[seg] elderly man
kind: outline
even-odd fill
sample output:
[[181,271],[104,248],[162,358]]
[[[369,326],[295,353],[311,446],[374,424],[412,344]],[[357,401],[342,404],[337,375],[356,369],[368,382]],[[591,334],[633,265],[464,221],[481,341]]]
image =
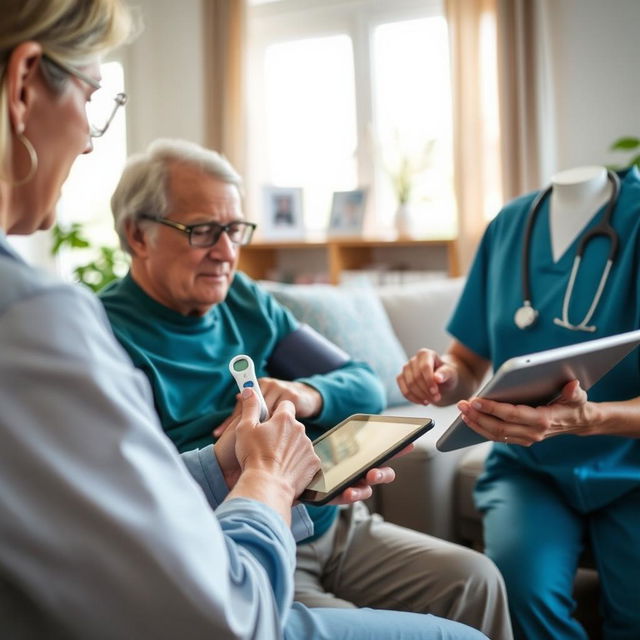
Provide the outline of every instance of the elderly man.
[[[101,297],[116,336],[151,383],[162,426],[181,452],[210,444],[213,428],[218,436],[240,411],[227,363],[240,352],[253,357],[259,382],[269,410],[284,398],[291,401],[312,438],[354,412],[377,413],[385,402],[381,385],[367,365],[346,359],[335,363],[328,371],[287,380],[273,376],[282,350],[290,357],[305,358],[287,347],[300,328],[291,314],[244,274],[236,271],[240,247],[250,241],[255,225],[243,218],[238,175],[224,157],[187,142],[158,140],[146,152],[129,160],[111,202],[120,243],[131,255],[131,273],[105,290]],[[495,566],[479,553],[389,523],[369,514],[362,503],[345,507],[307,507],[316,530],[298,546],[295,598],[311,607],[368,607],[429,613],[465,623],[498,640],[512,637],[503,584]]]

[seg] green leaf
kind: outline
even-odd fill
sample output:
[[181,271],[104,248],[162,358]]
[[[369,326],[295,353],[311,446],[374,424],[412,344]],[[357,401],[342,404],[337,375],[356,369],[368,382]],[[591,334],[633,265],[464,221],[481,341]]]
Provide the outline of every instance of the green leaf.
[[639,154],[635,156],[630,160],[629,165],[630,166],[636,165],[637,166],[640,168],[640,154]]
[[610,150],[615,151],[619,150],[623,151],[632,150],[640,147],[640,138],[632,137],[622,137],[617,140],[611,145]]
[[76,235],[71,235],[69,239],[68,243],[70,247],[75,248],[88,248],[90,245],[89,241],[83,238]]

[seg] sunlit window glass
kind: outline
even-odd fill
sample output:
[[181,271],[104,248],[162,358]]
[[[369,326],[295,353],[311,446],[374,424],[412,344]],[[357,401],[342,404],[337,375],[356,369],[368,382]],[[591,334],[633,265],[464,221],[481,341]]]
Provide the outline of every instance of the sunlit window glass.
[[484,207],[484,219],[491,219],[498,213],[503,202],[501,173],[500,168],[500,130],[498,101],[497,48],[495,16],[486,13],[482,15],[480,37],[482,78],[483,78],[481,99],[484,140],[483,138],[483,158],[485,198]]
[[407,197],[413,228],[417,234],[450,237],[457,231],[453,187],[451,92],[447,24],[443,17],[427,18],[389,23],[378,26],[373,32],[372,53],[375,130],[377,157],[377,213],[380,222],[390,224],[398,205],[398,199]]
[[268,181],[277,186],[304,187],[305,227],[311,231],[325,229],[331,204],[331,196],[334,191],[354,189],[358,186],[355,153],[357,143],[353,54],[350,38],[344,35],[279,43],[270,46],[266,49],[264,82],[265,86]]
[[[63,186],[61,198],[58,205],[58,222],[64,226],[77,221],[83,225],[83,232],[94,245],[117,245],[117,238],[114,231],[109,202],[123,168],[126,157],[126,125],[125,116],[126,108],[120,108],[104,136],[95,140],[93,153],[80,156],[74,163],[68,179]],[[113,104],[113,96],[124,90],[124,77],[122,65],[116,62],[101,64],[102,88],[99,93],[104,95],[104,99],[88,106],[88,115],[99,120],[104,116],[105,120]],[[63,276],[69,277],[75,266],[93,258],[90,251],[75,251],[60,253],[58,268]]]

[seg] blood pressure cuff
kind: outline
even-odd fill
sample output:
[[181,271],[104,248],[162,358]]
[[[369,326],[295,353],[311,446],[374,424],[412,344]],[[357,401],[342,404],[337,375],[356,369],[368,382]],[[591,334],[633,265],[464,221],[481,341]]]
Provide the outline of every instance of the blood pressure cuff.
[[267,363],[267,369],[273,377],[285,380],[293,380],[318,374],[324,374],[334,370],[344,365],[351,359],[349,355],[308,325],[302,323],[297,329],[286,336],[278,343]]

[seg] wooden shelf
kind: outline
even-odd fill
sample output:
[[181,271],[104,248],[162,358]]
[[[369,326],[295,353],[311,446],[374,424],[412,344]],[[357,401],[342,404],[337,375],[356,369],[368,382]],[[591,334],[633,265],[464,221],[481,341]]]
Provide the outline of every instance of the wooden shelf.
[[306,267],[311,263],[328,275],[329,283],[338,284],[344,271],[351,270],[370,269],[376,265],[386,265],[400,263],[402,268],[423,268],[421,263],[429,263],[433,269],[445,271],[451,276],[459,275],[456,254],[456,241],[449,239],[419,239],[409,238],[383,239],[355,237],[304,241],[258,241],[242,248],[238,267],[254,279],[269,279],[275,271],[281,269],[284,262],[296,261]]

